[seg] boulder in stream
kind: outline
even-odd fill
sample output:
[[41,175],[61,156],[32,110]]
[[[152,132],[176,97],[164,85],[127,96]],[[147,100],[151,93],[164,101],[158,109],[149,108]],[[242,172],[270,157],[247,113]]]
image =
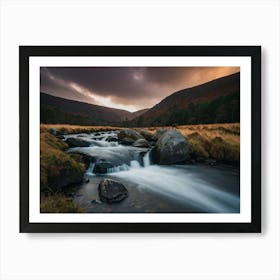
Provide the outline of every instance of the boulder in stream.
[[134,147],[138,147],[142,148],[141,147],[145,148],[150,147],[150,146],[149,142],[145,139],[140,139],[136,140],[133,144]]
[[125,145],[131,145],[136,141],[130,138],[126,137],[119,141],[120,144]]
[[68,147],[89,147],[91,144],[92,143],[83,139],[72,137],[69,138],[67,138],[65,142],[70,146]]
[[110,179],[103,179],[99,184],[98,190],[100,199],[103,202],[110,203],[119,202],[126,198],[128,196],[128,192],[124,185],[121,183],[117,181]]
[[115,166],[111,163],[101,159],[102,160],[97,160],[97,162],[95,164],[93,171],[93,173],[102,174],[106,174],[108,170],[109,169],[114,167]]
[[88,137],[88,134],[84,133],[80,133],[82,134],[79,134],[75,137]]
[[107,137],[106,141],[111,142],[117,142],[118,140],[118,138],[113,136],[108,136],[110,137]]
[[159,130],[158,128],[152,137],[152,140],[157,141],[164,133],[168,131],[168,130],[161,128],[159,128]]
[[63,135],[60,135],[56,136],[56,137],[61,140],[65,140],[65,137]]
[[140,133],[145,139],[149,141],[153,141],[153,134],[148,131],[149,130],[143,129],[142,130],[141,129],[139,133]]
[[55,136],[62,136],[62,133],[59,131],[53,128],[49,128],[48,131],[49,133]]
[[158,140],[155,146],[152,150],[151,154],[153,162],[159,164],[173,164],[182,162],[188,159],[189,157],[189,152],[188,154],[189,148],[188,143],[186,139],[181,133],[176,130],[169,130],[164,133]]
[[122,129],[118,135],[118,140],[120,143],[125,145],[129,145],[133,144],[136,140],[140,139],[144,139],[144,137],[136,131],[132,129],[124,129],[123,131]]
[[85,164],[86,168],[88,168],[90,164],[91,163],[96,161],[95,157],[82,153],[78,151],[73,151],[75,152],[70,151],[69,154],[74,160],[80,163],[81,163]]

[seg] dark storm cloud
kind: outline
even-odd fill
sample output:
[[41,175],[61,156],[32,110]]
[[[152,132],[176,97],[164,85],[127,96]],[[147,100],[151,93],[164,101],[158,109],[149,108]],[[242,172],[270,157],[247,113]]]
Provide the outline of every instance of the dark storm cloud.
[[167,96],[178,90],[200,84],[216,78],[230,74],[239,71],[239,68],[233,67],[46,67],[41,67],[41,91],[58,96],[70,99],[93,103],[105,106],[133,110],[144,108],[151,107]]
[[62,97],[64,98],[77,100],[89,102],[88,97],[73,87],[72,82],[57,76],[50,71],[50,69],[46,68],[41,68],[40,83],[41,91],[44,92],[52,94],[56,96]]

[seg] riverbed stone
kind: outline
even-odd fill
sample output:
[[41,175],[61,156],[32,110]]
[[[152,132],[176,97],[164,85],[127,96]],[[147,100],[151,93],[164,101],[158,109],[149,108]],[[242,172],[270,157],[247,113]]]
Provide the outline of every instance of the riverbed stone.
[[136,140],[133,144],[134,147],[141,147],[139,148],[143,147],[145,148],[150,147],[150,146],[149,142],[145,139],[140,139]]
[[187,139],[177,130],[169,130],[162,134],[158,140],[154,148],[152,149],[151,154],[152,160],[154,163],[166,165],[167,164],[173,164],[183,162],[189,158],[189,147]]
[[107,179],[107,178],[102,180],[99,184],[98,189],[100,199],[102,202],[111,203],[119,202],[128,197],[128,192],[124,185],[121,183],[117,181],[111,179]]
[[144,137],[136,131],[132,129],[124,129],[123,131],[122,129],[118,135],[118,140],[120,143],[125,145],[129,145],[133,144],[136,140],[140,139],[144,139]]
[[111,163],[106,161],[101,159],[102,160],[97,160],[97,162],[95,164],[93,171],[93,173],[101,174],[105,174],[109,171],[107,170],[114,167],[115,166]]
[[151,141],[155,140],[153,138],[153,134],[148,131],[149,130],[143,129],[139,132],[147,141]]
[[65,140],[65,139],[64,135],[57,135],[56,137],[61,140]]
[[136,141],[130,138],[126,137],[119,141],[120,144],[125,145],[131,145]]
[[117,142],[118,140],[118,138],[113,136],[108,136],[110,137],[107,137],[106,141],[111,142]]
[[81,133],[83,134],[79,134],[75,137],[88,137],[89,135],[85,133]]
[[69,152],[68,152],[71,157],[76,161],[80,163],[81,163],[85,164],[86,168],[88,168],[90,164],[91,163],[96,161],[95,157],[89,155],[84,153],[82,153],[78,151],[71,151]]
[[72,137],[69,138],[68,137],[65,141],[69,146],[70,147],[89,147],[91,144],[92,143],[83,139]]
[[205,159],[205,163],[211,166],[216,166],[217,165],[217,161],[214,159]]
[[158,128],[152,137],[152,140],[157,141],[164,133],[168,131],[167,129],[159,128],[159,130]]
[[48,131],[50,133],[55,136],[62,136],[62,133],[59,131],[53,128],[49,128]]
[[103,204],[101,203],[103,202],[98,199],[93,199],[91,202],[91,203],[96,204]]

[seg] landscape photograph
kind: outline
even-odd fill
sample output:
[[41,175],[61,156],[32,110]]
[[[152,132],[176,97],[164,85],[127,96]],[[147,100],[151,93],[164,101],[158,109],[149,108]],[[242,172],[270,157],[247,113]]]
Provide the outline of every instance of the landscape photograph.
[[227,66],[183,67],[117,67],[40,67],[40,135],[40,213],[47,213],[213,213],[240,213],[240,68]]

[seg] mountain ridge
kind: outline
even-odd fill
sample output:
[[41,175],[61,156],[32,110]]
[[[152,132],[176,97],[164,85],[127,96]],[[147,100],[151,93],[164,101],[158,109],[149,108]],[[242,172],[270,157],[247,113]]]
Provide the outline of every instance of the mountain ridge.
[[84,124],[91,125],[107,124],[108,125],[118,124],[123,121],[128,121],[140,115],[141,111],[145,113],[147,109],[144,109],[134,112],[133,113],[125,110],[107,107],[69,99],[58,97],[42,92],[40,93],[41,115],[41,122],[46,123],[61,123],[62,121],[67,123],[76,124],[80,121]]
[[[189,104],[193,103],[197,104],[198,103],[207,102],[219,97],[224,96],[237,91],[240,91],[240,72],[238,72],[233,74],[226,76],[204,83],[200,85],[184,89],[178,91],[173,93],[162,100],[154,106],[147,112],[142,115],[142,118],[153,118],[157,117],[163,113],[166,112],[172,108],[181,109],[186,108]],[[209,94],[209,89],[211,90]]]
[[[135,126],[170,125],[170,122],[176,122],[175,116],[182,122],[193,123],[207,119],[207,113],[213,117],[211,119],[214,123],[217,119],[222,120],[238,120],[238,112],[240,89],[240,72],[226,76],[192,87],[180,90],[173,93],[163,99],[152,108],[139,110],[133,113],[125,110],[107,107],[58,97],[41,92],[41,123],[62,123],[88,125],[112,125]],[[231,114],[235,116],[230,118],[226,110],[232,111]],[[214,114],[218,114],[219,118],[215,118]],[[193,113],[195,118],[190,118]]]

